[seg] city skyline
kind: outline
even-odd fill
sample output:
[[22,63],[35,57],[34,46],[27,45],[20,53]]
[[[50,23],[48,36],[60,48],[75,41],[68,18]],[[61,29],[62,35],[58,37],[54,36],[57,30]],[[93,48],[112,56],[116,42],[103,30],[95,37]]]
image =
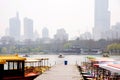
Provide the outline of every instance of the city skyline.
[[[0,22],[0,26],[1,30],[0,31],[0,35],[6,34],[5,33],[5,29],[9,27],[8,22],[9,24],[9,18],[14,17],[17,11],[19,12],[20,18],[22,25],[21,24],[23,30],[23,18],[27,16],[28,17],[32,19],[33,19],[34,23],[34,31],[37,30],[41,38],[42,33],[41,32],[43,27],[47,27],[49,29],[50,37],[52,37],[53,39],[54,33],[55,35],[57,29],[64,28],[71,38],[75,36],[79,36],[80,34],[88,31],[88,32],[92,32],[92,28],[94,27],[94,0],[88,1],[90,0],[68,0],[56,0],[58,1],[53,0],[47,1],[49,0],[40,1],[42,0],[35,0],[37,1],[31,0],[32,1],[26,0],[27,1],[22,0],[18,0],[14,1],[15,0],[8,1],[10,0],[3,0],[5,1],[0,0],[0,6],[1,4],[0,11],[0,18],[1,16]],[[117,23],[118,22],[120,22],[120,15],[119,7],[120,1],[118,0],[109,0],[109,9],[111,12],[111,26]],[[23,36],[23,31],[22,29],[22,34]],[[33,5],[35,6],[30,6]]]

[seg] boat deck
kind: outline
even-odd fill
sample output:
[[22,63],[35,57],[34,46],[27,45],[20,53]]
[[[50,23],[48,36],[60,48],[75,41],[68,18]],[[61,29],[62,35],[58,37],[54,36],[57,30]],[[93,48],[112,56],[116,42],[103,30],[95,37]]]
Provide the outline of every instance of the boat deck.
[[41,75],[40,75],[35,79],[33,80],[82,80],[82,76],[80,74],[79,69],[78,71],[77,66],[73,65],[67,65],[59,64],[54,66],[48,71],[47,71]]

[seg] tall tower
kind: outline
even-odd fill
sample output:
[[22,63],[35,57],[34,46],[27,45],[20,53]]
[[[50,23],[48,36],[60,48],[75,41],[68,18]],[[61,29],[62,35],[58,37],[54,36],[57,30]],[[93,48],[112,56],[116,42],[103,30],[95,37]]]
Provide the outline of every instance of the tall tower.
[[94,39],[97,40],[101,39],[106,37],[106,34],[110,27],[110,11],[108,11],[108,5],[109,7],[108,2],[108,0],[95,0],[95,12],[94,16],[95,14],[94,18],[94,22],[93,35]]
[[21,23],[19,19],[19,13],[17,11],[16,16],[17,17],[10,18],[9,21],[9,35],[14,38],[16,39],[14,40],[20,40],[20,36],[21,28]]
[[33,40],[33,20],[26,17],[25,19],[24,17],[24,33],[25,39],[29,39]]

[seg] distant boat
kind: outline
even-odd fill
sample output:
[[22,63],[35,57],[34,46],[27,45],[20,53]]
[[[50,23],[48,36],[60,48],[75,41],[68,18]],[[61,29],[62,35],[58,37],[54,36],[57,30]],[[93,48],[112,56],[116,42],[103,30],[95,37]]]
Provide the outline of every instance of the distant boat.
[[26,54],[22,57],[28,57],[30,56]]
[[64,58],[63,54],[59,54],[58,58]]

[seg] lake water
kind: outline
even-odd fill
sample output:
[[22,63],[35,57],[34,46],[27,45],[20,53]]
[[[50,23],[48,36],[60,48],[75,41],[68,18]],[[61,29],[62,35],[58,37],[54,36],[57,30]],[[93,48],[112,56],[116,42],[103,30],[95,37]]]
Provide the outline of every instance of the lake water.
[[[64,55],[64,58],[58,58],[58,55],[29,55],[28,59],[29,58],[49,58],[49,66],[52,66],[56,64],[64,64],[64,61],[67,61],[69,65],[70,64],[76,64],[76,63],[80,65],[81,63],[81,62],[85,61],[85,57],[90,56],[97,57],[101,57],[101,55]],[[119,59],[120,62],[120,56],[110,56],[110,57],[115,59]]]
[[[75,63],[80,64],[81,64],[81,62],[85,61],[85,57],[90,55],[64,55],[64,58],[58,58],[58,55],[29,55],[30,58],[49,58],[49,65],[52,66],[56,64],[64,64],[64,61],[67,61],[69,65],[70,64],[77,64]],[[99,55],[95,55],[95,57],[101,56]]]

